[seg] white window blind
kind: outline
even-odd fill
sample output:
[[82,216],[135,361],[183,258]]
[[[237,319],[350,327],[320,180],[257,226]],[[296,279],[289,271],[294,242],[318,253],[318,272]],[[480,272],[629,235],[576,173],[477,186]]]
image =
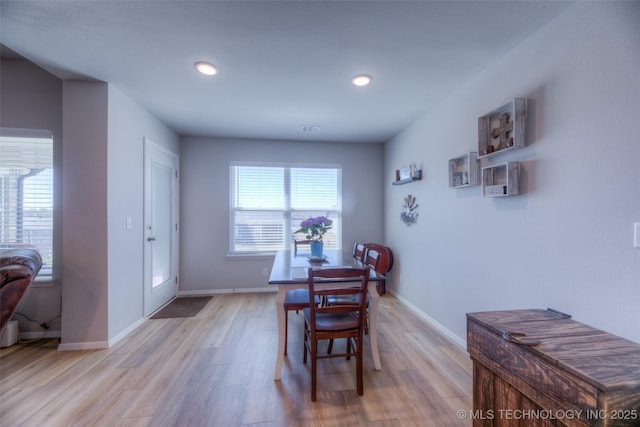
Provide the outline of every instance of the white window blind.
[[333,220],[333,227],[325,236],[324,241],[327,248],[341,248],[340,236],[341,224],[341,168],[332,166],[298,167],[233,163],[231,167],[230,253],[250,253],[273,252],[280,249],[290,249],[292,239],[305,239],[302,234],[294,234],[304,219],[314,216],[326,216]]
[[12,248],[28,247],[38,250],[43,259],[43,265],[37,278],[48,278],[52,277],[53,245],[53,139],[50,131],[1,128],[0,133],[0,250]]

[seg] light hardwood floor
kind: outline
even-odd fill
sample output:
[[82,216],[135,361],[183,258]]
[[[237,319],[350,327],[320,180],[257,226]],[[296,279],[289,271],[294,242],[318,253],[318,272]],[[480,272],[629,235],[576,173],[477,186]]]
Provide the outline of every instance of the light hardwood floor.
[[364,397],[359,397],[355,390],[355,360],[331,359],[318,361],[318,402],[310,403],[310,377],[308,366],[302,364],[302,324],[300,314],[289,313],[289,355],[285,362],[281,381],[273,381],[277,337],[275,293],[216,295],[195,318],[149,320],[128,336],[108,350],[57,352],[57,339],[17,345],[0,350],[0,426],[300,426],[469,426],[471,421],[458,419],[457,412],[471,410],[472,371],[471,362],[466,352],[439,334],[392,296],[386,295],[381,299],[378,329],[382,371],[375,371],[366,339]]

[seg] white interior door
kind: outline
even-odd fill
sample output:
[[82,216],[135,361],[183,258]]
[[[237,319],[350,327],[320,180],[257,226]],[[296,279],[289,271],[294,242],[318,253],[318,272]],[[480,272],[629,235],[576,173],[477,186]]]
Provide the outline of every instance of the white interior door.
[[177,295],[178,285],[178,166],[179,161],[178,156],[164,149],[145,138],[144,195],[144,315],[147,317]]

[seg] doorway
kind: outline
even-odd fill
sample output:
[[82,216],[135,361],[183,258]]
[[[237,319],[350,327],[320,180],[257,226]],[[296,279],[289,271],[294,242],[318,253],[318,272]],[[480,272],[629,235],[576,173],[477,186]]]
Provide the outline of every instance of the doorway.
[[179,198],[178,171],[179,159],[177,155],[165,149],[145,138],[144,143],[144,316],[148,317],[176,296],[178,289],[178,265],[179,255],[178,214]]

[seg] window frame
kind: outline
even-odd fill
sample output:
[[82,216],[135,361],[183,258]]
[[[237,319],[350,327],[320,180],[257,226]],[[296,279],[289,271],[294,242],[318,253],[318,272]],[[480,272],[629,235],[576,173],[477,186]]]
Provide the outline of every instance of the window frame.
[[[19,128],[12,128],[0,127],[0,137],[5,138],[38,139],[45,139],[49,141],[51,151],[47,154],[50,158],[50,166],[42,170],[50,169],[50,192],[46,198],[51,200],[51,205],[44,208],[50,210],[50,214],[45,225],[49,226],[50,234],[47,238],[49,241],[45,248],[48,253],[43,255],[42,248],[37,248],[43,259],[43,265],[32,286],[45,286],[53,284],[55,275],[55,267],[54,269],[56,255],[54,251],[55,230],[56,192],[54,157],[55,157],[54,150],[55,142],[53,132],[50,130]],[[24,242],[6,242],[0,247],[0,251],[16,247],[20,247],[26,243]],[[30,230],[40,230],[40,228],[24,228],[24,216],[20,221],[17,217],[15,227],[18,228],[19,221],[23,232]],[[15,213],[24,212],[24,198],[20,208],[16,203]],[[3,195],[4,186],[0,191],[0,203],[3,203]],[[19,193],[24,194],[24,185],[20,190],[16,189]],[[24,174],[24,180],[20,181],[23,185],[28,176]],[[0,182],[4,181],[5,177],[0,177]],[[21,197],[17,194],[15,202]],[[28,245],[34,246],[33,242]],[[1,223],[0,227],[4,227]]]
[[[338,164],[318,163],[261,162],[249,161],[231,161],[229,168],[229,210],[228,253],[229,257],[249,258],[254,257],[273,256],[279,249],[291,250],[293,246],[293,240],[296,235],[293,232],[295,226],[292,222],[292,212],[310,212],[315,211],[324,213],[331,212],[335,214],[335,220],[332,230],[335,234],[336,243],[336,249],[342,250],[342,165]],[[282,212],[284,222],[283,239],[284,247],[274,250],[239,251],[235,249],[235,213],[238,209],[234,205],[235,178],[234,173],[234,167],[280,168],[284,169],[283,182],[285,205],[284,209],[265,209],[263,211]],[[291,198],[291,169],[335,169],[337,173],[336,191],[337,205],[334,209],[293,209]],[[300,234],[298,238],[304,238]]]

